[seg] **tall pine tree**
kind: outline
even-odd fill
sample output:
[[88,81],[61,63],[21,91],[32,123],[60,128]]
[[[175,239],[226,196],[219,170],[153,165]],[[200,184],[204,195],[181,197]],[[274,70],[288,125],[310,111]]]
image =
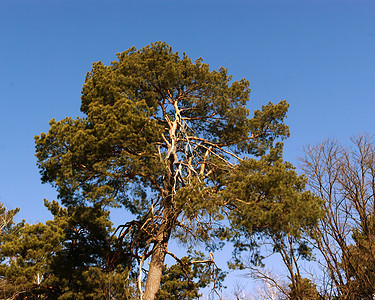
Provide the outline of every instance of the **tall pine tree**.
[[[138,262],[140,276],[146,259],[150,259],[143,299],[155,299],[160,287],[165,258],[168,253],[168,244],[171,238],[179,238],[186,243],[192,240],[209,243],[216,225],[230,211],[237,208],[241,196],[225,193],[226,187],[243,180],[243,176],[230,176],[252,167],[248,160],[263,157],[275,146],[276,139],[288,137],[288,127],[282,123],[289,106],[284,100],[277,104],[268,103],[251,118],[247,106],[249,98],[249,84],[247,80],[233,81],[226,69],[212,70],[198,58],[194,63],[186,54],[180,55],[165,43],[158,42],[140,49],[132,48],[118,55],[118,59],[107,66],[100,62],[94,64],[92,71],[87,74],[82,93],[81,111],[86,115],[81,118],[66,118],[60,121],[51,120],[49,132],[36,137],[36,151],[43,182],[50,182],[56,187],[62,204],[69,207],[89,203],[103,207],[111,206],[124,208],[134,214],[134,221],[125,220],[118,230],[119,246],[126,248],[127,256]],[[273,205],[269,200],[263,209]],[[238,184],[236,188],[242,189],[247,188]],[[256,201],[263,201],[262,196]]]

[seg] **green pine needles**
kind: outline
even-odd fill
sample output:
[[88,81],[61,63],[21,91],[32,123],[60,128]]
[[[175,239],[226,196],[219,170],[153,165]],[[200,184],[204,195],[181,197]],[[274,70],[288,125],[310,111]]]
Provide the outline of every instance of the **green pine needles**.
[[[291,165],[283,162],[281,156],[282,143],[276,142],[289,136],[288,127],[283,123],[288,107],[286,100],[275,104],[269,103],[251,117],[248,107],[250,89],[248,80],[233,81],[226,69],[212,70],[200,58],[194,62],[185,54],[175,53],[166,43],[158,42],[140,49],[132,48],[117,55],[118,59],[107,66],[98,61],[87,75],[83,89],[81,109],[85,117],[76,119],[68,118],[59,121],[51,120],[49,132],[36,137],[36,154],[43,181],[55,185],[62,204],[66,207],[122,207],[134,215],[134,220],[126,220],[116,231],[116,243],[108,252],[113,268],[125,260],[128,267],[138,271],[136,287],[144,300],[155,299],[159,290],[169,241],[174,237],[191,246],[198,242],[214,249],[218,236],[232,240],[244,231],[249,235],[261,232],[272,235],[286,233],[298,237],[300,233],[299,228],[313,224],[318,210],[316,199],[304,191],[304,179],[296,175]],[[213,264],[213,260],[207,259],[203,263]],[[143,276],[147,277],[143,288]],[[149,259],[149,268],[144,262]]]

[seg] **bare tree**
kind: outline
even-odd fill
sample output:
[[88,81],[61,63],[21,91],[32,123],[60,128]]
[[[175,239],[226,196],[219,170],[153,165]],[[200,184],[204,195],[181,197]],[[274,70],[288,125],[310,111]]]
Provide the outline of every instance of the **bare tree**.
[[305,156],[302,160],[302,168],[308,178],[308,183],[312,191],[323,200],[322,204],[325,214],[318,226],[314,228],[312,233],[316,247],[321,255],[320,263],[324,273],[321,287],[324,291],[326,297],[330,298],[337,297],[341,299],[371,299],[375,293],[375,249],[374,228],[375,206],[375,148],[373,138],[366,134],[351,138],[351,147],[347,148],[332,140],[327,140],[320,144],[305,149]]

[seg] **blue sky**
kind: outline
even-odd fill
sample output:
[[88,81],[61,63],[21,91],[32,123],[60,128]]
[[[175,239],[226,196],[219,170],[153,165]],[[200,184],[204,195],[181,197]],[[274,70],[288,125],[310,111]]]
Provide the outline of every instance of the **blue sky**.
[[54,199],[56,194],[49,186],[41,184],[34,154],[34,136],[49,129],[48,121],[52,118],[61,119],[67,116],[79,116],[80,94],[85,75],[91,68],[92,63],[100,60],[107,64],[116,58],[115,54],[134,46],[138,48],[159,40],[168,42],[176,51],[185,52],[194,59],[200,57],[213,68],[226,67],[234,79],[247,78],[250,82],[252,91],[249,107],[253,111],[269,101],[276,102],[284,98],[291,104],[287,121],[291,131],[291,137],[285,144],[285,158],[297,164],[297,157],[302,155],[303,146],[316,143],[327,137],[334,137],[344,142],[352,135],[362,132],[374,133],[375,87],[375,1],[356,0],[348,1],[311,0],[279,1],[219,1],[110,1],[68,1],[0,0],[0,196],[0,200],[10,208],[21,207],[19,218],[31,223],[45,220],[50,217],[43,205],[43,198]]

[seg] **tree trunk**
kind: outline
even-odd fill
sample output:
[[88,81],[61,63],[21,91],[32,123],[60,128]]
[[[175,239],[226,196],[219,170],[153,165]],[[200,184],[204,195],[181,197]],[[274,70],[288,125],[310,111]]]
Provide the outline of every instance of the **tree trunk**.
[[147,277],[146,285],[144,294],[142,300],[152,300],[156,299],[156,295],[160,287],[161,280],[165,257],[166,255],[169,238],[169,233],[167,238],[164,238],[156,244],[151,260],[149,270]]
[[159,291],[165,257],[167,252],[167,248],[172,228],[174,227],[177,216],[175,209],[174,196],[176,188],[176,174],[174,170],[174,167],[178,160],[176,152],[177,146],[177,142],[176,133],[180,119],[180,112],[176,101],[173,102],[175,110],[175,120],[172,122],[168,121],[169,125],[169,130],[170,142],[167,146],[168,150],[165,159],[167,163],[168,169],[167,181],[169,185],[168,190],[168,195],[165,199],[166,206],[164,210],[164,215],[165,219],[162,223],[157,234],[157,241],[154,247],[147,277],[144,295],[143,295],[142,300],[155,300],[157,292]]

